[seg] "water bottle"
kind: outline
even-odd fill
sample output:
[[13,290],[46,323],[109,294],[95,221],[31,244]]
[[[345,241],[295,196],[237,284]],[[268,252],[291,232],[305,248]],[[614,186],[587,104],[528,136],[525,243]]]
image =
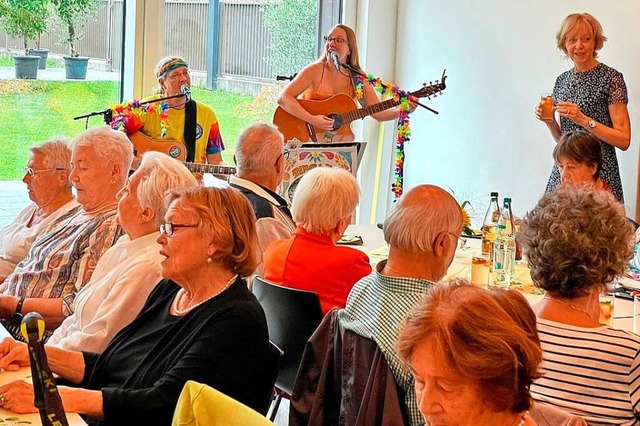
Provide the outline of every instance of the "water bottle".
[[516,245],[514,231],[513,220],[510,208],[511,199],[505,197],[502,211],[496,229],[496,234],[493,253],[493,272],[494,286],[499,288],[508,289],[511,283],[511,279],[515,269],[515,257]]
[[482,228],[482,253],[489,256],[491,266],[493,262],[491,260],[493,256],[493,246],[495,239],[495,232],[500,216],[500,208],[498,202],[498,192],[491,192],[491,200],[485,216]]

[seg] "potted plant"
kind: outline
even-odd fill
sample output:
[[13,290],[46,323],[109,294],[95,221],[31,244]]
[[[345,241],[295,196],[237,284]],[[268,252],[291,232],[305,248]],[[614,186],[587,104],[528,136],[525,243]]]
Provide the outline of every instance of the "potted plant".
[[84,36],[84,23],[96,17],[100,3],[92,0],[52,0],[58,17],[62,24],[63,35],[61,41],[69,46],[69,56],[64,56],[66,79],[85,79],[89,57],[80,56],[77,48],[77,44]]
[[18,37],[22,39],[25,55],[13,55],[16,78],[28,78],[33,79],[37,78],[37,72],[40,56],[29,56],[28,41],[33,40],[46,29],[48,13],[48,0],[0,0],[0,21],[5,32],[12,37]]
[[34,49],[29,49],[29,55],[35,56],[39,56],[40,60],[39,61],[38,69],[46,69],[47,61],[48,57],[49,49],[45,48],[41,48],[41,38],[42,32],[39,32],[35,40],[36,48]]

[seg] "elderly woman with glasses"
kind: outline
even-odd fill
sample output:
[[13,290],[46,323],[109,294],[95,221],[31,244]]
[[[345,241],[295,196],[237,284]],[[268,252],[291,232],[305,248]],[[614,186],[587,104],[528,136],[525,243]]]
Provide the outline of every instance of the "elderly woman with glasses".
[[36,239],[45,234],[51,228],[56,226],[65,215],[78,206],[72,193],[69,177],[71,166],[71,151],[68,138],[56,137],[29,148],[30,154],[22,181],[27,185],[29,198],[33,202],[20,212],[13,222],[0,230],[0,282],[4,280],[14,269],[18,263],[27,256],[30,247]]
[[[328,35],[324,37],[325,45],[320,59],[303,68],[297,76],[290,82],[279,96],[278,103],[285,111],[297,118],[315,127],[316,132],[320,134],[332,130],[335,121],[326,115],[309,113],[297,100],[298,97],[308,100],[324,100],[335,94],[346,94],[358,101],[363,105],[372,105],[380,102],[372,86],[365,82],[363,86],[363,99],[357,100],[355,82],[358,74],[343,67],[337,68],[334,56],[341,63],[348,64],[360,73],[364,74],[359,62],[357,43],[355,32],[346,25],[339,24],[332,28]],[[371,115],[378,121],[396,120],[400,111],[396,108],[375,113]],[[286,129],[280,129],[287,136]],[[333,111],[326,111],[327,115]],[[324,137],[320,135],[319,141]],[[339,140],[334,137],[333,141]]]
[[[74,296],[89,280],[99,259],[105,251],[113,245],[122,234],[122,230],[117,221],[116,211],[117,201],[116,195],[124,186],[133,157],[131,143],[123,133],[102,126],[89,129],[76,137],[73,141],[71,161],[72,167],[69,178],[76,191],[79,205],[60,218],[59,224],[33,243],[27,255],[4,281],[4,288],[0,298],[0,316],[2,323],[14,337],[21,339],[18,325],[25,312],[36,311],[50,319],[47,327],[54,328],[72,313]],[[33,181],[37,175],[34,167]]]
[[336,245],[348,225],[359,200],[360,191],[356,179],[350,172],[339,168],[318,167],[306,173],[301,179],[294,194],[291,209],[297,228],[292,238],[275,241],[268,245],[264,254],[264,278],[270,281],[288,287],[317,292],[319,297],[322,310],[325,314],[334,307],[343,308],[350,291],[354,284],[363,277],[371,273],[371,268],[367,255],[360,250]]
[[[158,242],[161,246],[163,280],[154,289],[138,317],[115,337],[101,354],[69,351],[47,346],[46,351],[52,370],[78,387],[58,387],[65,411],[85,414],[90,425],[170,425],[178,397],[186,381],[191,380],[206,384],[254,409],[261,408],[270,391],[269,370],[267,363],[269,343],[266,321],[263,311],[242,277],[251,274],[259,261],[260,254],[255,229],[255,217],[249,203],[241,193],[229,186],[218,188],[200,187],[171,191],[167,198],[167,209]],[[0,388],[0,398],[5,408],[19,413],[34,412],[32,386],[24,382],[14,382]],[[24,344],[5,339],[0,345],[0,369],[13,364],[23,365],[27,363],[27,350]]]
[[178,161],[162,153],[150,151],[144,154],[139,168],[129,177],[125,186],[118,194],[118,220],[126,234],[101,257],[89,282],[74,300],[74,313],[65,319],[61,326],[56,329],[47,343],[64,349],[102,352],[117,332],[130,323],[137,316],[150,293],[161,279],[161,262],[164,258],[160,254],[160,245],[156,242],[159,228],[164,219],[166,208],[164,201],[165,192],[172,189],[196,187],[197,183],[192,174]]

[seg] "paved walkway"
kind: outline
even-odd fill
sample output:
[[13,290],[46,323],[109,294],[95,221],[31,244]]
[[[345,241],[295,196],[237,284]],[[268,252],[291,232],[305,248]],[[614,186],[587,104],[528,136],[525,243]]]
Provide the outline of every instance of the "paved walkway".
[[[37,79],[42,80],[52,80],[59,81],[66,80],[64,68],[49,68],[42,70],[38,69]],[[88,69],[87,72],[86,80],[102,80],[117,81],[121,78],[119,72],[102,71],[95,69]],[[0,67],[0,80],[15,79],[15,71],[14,67]],[[84,81],[82,80],[67,80],[70,81]]]

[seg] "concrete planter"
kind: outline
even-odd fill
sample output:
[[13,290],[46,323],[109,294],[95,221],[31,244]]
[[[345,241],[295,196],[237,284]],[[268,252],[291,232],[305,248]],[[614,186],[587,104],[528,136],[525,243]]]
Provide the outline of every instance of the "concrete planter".
[[40,58],[39,56],[29,56],[15,55],[13,57],[15,69],[15,77],[18,79],[37,79],[37,74],[38,66]]
[[89,57],[78,57],[64,56],[65,66],[65,74],[67,79],[85,79],[87,71]]
[[30,49],[29,51],[29,55],[34,56],[39,56],[40,58],[39,62],[38,69],[46,69],[47,60],[49,51],[49,49]]

